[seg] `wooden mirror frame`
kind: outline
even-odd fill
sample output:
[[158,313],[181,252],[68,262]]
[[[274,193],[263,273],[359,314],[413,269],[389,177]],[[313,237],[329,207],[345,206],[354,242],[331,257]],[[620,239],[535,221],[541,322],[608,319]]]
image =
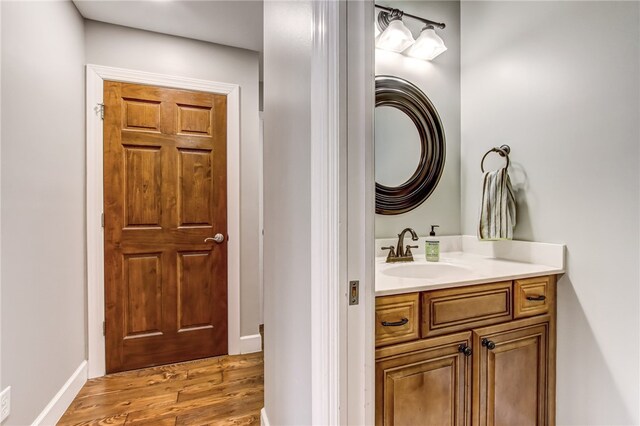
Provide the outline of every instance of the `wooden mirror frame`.
[[439,182],[444,168],[446,145],[444,131],[440,118],[435,108],[427,96],[416,86],[408,81],[398,77],[385,75],[375,77],[375,106],[388,106],[396,108],[405,113],[415,124],[419,134],[421,143],[421,154],[418,166],[412,176],[404,183],[399,186],[393,187],[383,185],[376,182],[376,213],[384,215],[395,215],[405,213],[414,209],[423,203],[432,193]]

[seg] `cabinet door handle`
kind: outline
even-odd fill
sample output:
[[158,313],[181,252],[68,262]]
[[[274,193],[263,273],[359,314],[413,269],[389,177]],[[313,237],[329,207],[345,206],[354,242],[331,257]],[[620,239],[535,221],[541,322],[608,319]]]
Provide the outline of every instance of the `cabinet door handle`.
[[460,344],[458,348],[458,351],[463,354],[464,354],[465,357],[468,357],[472,355],[472,348],[465,344]]
[[383,326],[401,326],[406,324],[410,321],[406,318],[402,318],[401,320],[396,322],[392,322],[382,321],[381,324]]
[[543,295],[529,295],[531,296],[526,296],[526,299],[530,301],[543,301],[547,298]]
[[494,342],[489,340],[485,338],[484,337],[481,341],[481,345],[484,347],[486,347],[490,350],[496,349],[495,348],[496,346]]

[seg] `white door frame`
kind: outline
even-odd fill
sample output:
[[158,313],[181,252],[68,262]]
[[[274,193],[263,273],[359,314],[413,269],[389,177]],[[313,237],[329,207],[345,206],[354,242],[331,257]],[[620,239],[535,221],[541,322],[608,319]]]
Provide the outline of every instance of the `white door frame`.
[[358,280],[360,284],[360,300],[358,305],[348,307],[348,369],[347,373],[348,393],[348,425],[373,425],[375,421],[375,281],[375,224],[374,128],[375,89],[374,44],[374,2],[370,1],[347,1],[347,47],[348,51],[346,76],[347,92],[347,155],[348,173],[344,179],[348,191],[347,204],[347,260],[348,280]]
[[258,247],[259,285],[259,300],[260,304],[259,311],[259,324],[264,324],[264,125],[263,112],[259,110],[259,149],[258,174],[259,178],[258,197],[258,207],[259,213],[258,226],[259,232],[258,239],[259,243]]
[[346,2],[326,1],[312,1],[312,14],[311,103],[311,159],[310,168],[311,186],[311,233],[310,238],[311,260],[310,282],[311,288],[311,411],[313,425],[333,425],[344,424],[347,408],[345,372],[346,368],[346,310],[347,306],[345,277],[346,265],[340,255],[344,253],[346,245],[343,196],[344,192],[340,185],[347,173],[343,167],[346,142],[342,129],[345,124],[343,103],[344,95],[339,72],[345,52],[343,27],[340,16],[344,16]]
[[103,334],[104,308],[104,250],[102,221],[103,203],[103,124],[98,107],[103,101],[103,80],[142,84],[227,95],[227,220],[229,238],[228,245],[228,354],[240,354],[240,136],[240,89],[238,85],[117,68],[88,64],[86,68],[86,158],[87,174],[86,203],[87,251],[87,296],[88,378],[105,375],[105,338]]
[[[374,279],[374,214],[375,208],[373,164],[374,59],[373,39],[374,6],[372,1],[356,2],[339,2],[332,0],[313,1],[313,36],[311,76],[311,245],[311,337],[312,425],[336,425],[341,424],[366,425],[374,423],[374,323],[375,302]],[[349,281],[360,281],[360,304],[349,306]]]

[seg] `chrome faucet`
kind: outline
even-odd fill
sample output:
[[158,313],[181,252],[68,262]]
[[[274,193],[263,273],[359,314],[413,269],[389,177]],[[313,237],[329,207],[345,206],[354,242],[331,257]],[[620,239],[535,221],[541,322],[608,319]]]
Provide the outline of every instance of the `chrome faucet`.
[[387,263],[398,262],[409,262],[414,260],[413,255],[411,251],[412,248],[418,248],[418,245],[414,246],[408,245],[404,248],[404,237],[407,232],[411,232],[411,237],[413,241],[417,241],[419,239],[416,233],[413,229],[409,228],[405,228],[398,236],[398,240],[397,245],[395,248],[393,246],[385,247],[381,248],[389,250],[389,253],[386,260]]

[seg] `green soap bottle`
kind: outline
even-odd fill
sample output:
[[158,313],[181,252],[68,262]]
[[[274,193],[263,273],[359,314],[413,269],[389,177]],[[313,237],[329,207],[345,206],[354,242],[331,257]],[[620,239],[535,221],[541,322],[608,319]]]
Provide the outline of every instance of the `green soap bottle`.
[[440,257],[440,245],[439,240],[435,239],[436,234],[434,229],[440,226],[436,225],[431,225],[431,230],[426,240],[425,245],[425,256],[427,261],[432,262],[438,262]]

